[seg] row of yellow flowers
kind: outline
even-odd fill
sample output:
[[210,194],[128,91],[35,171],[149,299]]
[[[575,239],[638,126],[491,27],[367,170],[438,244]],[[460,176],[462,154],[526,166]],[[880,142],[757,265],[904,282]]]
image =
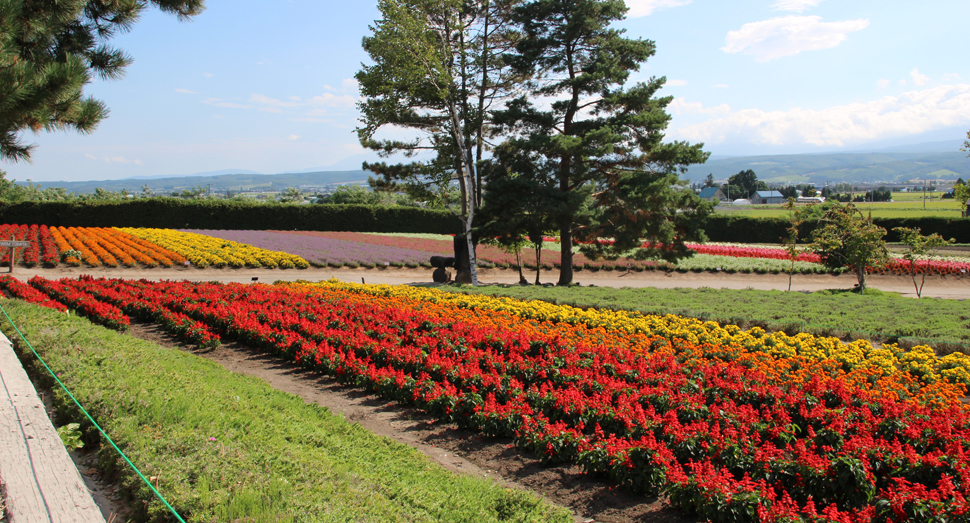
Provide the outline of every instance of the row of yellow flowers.
[[891,375],[901,371],[909,373],[925,386],[943,382],[970,386],[970,356],[959,353],[938,357],[930,346],[917,346],[907,351],[894,344],[887,344],[875,349],[868,340],[857,340],[847,343],[833,337],[824,337],[803,333],[790,336],[782,332],[766,332],[758,327],[745,330],[735,325],[726,325],[673,315],[660,316],[643,314],[633,311],[602,309],[585,309],[539,301],[526,301],[503,297],[461,294],[411,286],[365,285],[333,280],[312,285],[350,290],[380,296],[404,297],[419,301],[448,304],[453,307],[502,311],[521,317],[550,323],[583,324],[608,330],[619,330],[631,333],[662,336],[676,345],[679,339],[691,345],[736,346],[751,352],[762,352],[777,358],[803,357],[818,361],[827,360],[837,362],[847,372],[869,368],[881,370],[880,374]]
[[117,228],[121,231],[151,242],[182,255],[195,266],[202,268],[212,266],[221,268],[227,266],[235,268],[250,267],[283,268],[309,268],[308,262],[299,256],[259,248],[245,244],[198,234],[168,229],[138,228]]

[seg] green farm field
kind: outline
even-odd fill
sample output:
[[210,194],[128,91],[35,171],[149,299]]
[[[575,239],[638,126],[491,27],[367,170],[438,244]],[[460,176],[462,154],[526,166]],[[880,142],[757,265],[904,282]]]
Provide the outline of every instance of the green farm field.
[[[940,199],[941,193],[927,193],[927,198],[924,202],[922,193],[893,193],[893,202],[856,203],[855,205],[865,212],[871,212],[874,218],[908,218],[937,217],[958,218],[962,215],[958,204],[952,199]],[[715,213],[766,218],[771,217],[788,217],[788,212],[783,205],[765,205],[735,206],[722,204],[715,207]]]

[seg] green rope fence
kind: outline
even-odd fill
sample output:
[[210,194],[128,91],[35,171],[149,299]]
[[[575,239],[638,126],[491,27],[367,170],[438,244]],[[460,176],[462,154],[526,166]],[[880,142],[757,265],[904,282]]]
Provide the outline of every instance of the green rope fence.
[[97,429],[105,439],[134,471],[164,505],[175,517],[181,523],[186,523],[185,521],[163,496],[141,472],[86,410],[42,358],[12,319],[4,308],[0,304],[0,310],[16,331],[22,340],[51,376],[70,398],[78,408]]

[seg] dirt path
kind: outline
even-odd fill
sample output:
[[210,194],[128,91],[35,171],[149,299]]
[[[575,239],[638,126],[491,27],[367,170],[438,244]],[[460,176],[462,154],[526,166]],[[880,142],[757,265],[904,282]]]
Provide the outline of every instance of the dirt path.
[[217,362],[230,371],[263,379],[276,389],[299,396],[309,403],[321,405],[374,433],[411,446],[449,470],[493,479],[501,484],[534,492],[554,503],[568,508],[574,512],[577,521],[612,523],[629,522],[684,523],[689,521],[654,498],[630,494],[586,476],[578,466],[544,466],[531,455],[514,446],[512,440],[487,438],[473,432],[458,429],[454,425],[436,421],[419,410],[389,402],[358,388],[345,387],[329,377],[302,368],[238,343],[228,342],[213,350],[198,350],[174,339],[155,324],[134,323],[128,334],[165,346],[181,349]]
[[[336,278],[344,281],[389,284],[431,284],[431,269],[381,268],[370,269],[328,268],[312,268],[304,270],[257,269],[135,268],[61,268],[50,269],[17,267],[13,273],[15,277],[26,280],[35,275],[51,278],[76,277],[83,274],[117,278],[160,280],[217,281],[247,283],[254,281],[270,283],[277,280],[292,281],[300,279],[315,281]],[[735,289],[785,290],[789,287],[787,274],[666,272],[658,271],[630,272],[601,270],[575,272],[574,281],[584,285],[616,287],[696,288],[705,287]],[[923,293],[924,297],[959,299],[970,299],[970,274],[950,277],[933,276],[927,277]],[[792,280],[792,291],[811,291],[852,288],[857,282],[853,274],[837,275],[795,275]],[[917,297],[912,280],[909,276],[870,275],[867,282],[870,287],[885,291],[896,292],[909,297]],[[482,284],[514,284],[518,282],[518,271],[506,269],[483,269],[478,272]],[[555,283],[559,275],[557,269],[541,273],[540,282]],[[532,273],[526,273],[530,282],[534,282],[536,275]]]

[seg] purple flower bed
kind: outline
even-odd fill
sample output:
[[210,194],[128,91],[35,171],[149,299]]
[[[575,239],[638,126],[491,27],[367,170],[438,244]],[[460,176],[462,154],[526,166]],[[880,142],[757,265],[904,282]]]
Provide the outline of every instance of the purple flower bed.
[[[279,251],[300,256],[312,264],[320,266],[363,265],[383,266],[386,264],[395,266],[412,265],[428,265],[430,256],[437,254],[423,251],[310,236],[297,235],[266,231],[222,230],[200,230],[182,229],[183,232],[190,232],[251,245],[268,250]],[[443,256],[451,256],[451,253],[439,253]]]

